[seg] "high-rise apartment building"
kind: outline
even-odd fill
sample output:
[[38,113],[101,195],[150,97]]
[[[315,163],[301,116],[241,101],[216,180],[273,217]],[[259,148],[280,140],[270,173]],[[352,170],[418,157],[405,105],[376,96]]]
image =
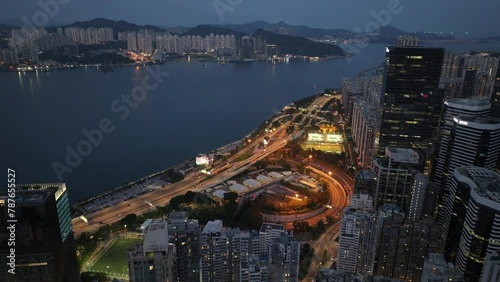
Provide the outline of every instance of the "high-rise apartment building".
[[[76,251],[72,227],[70,210],[67,191],[65,184],[34,184],[30,185],[17,185],[15,199],[16,204],[15,211],[15,235],[15,265],[15,275],[9,274],[6,270],[0,272],[0,281],[44,281],[67,282],[79,281],[79,269],[76,256]],[[7,244],[7,240],[10,236],[7,227],[7,219],[11,219],[8,215],[8,204],[7,191],[0,192],[0,261],[2,269],[6,269],[10,248]]]
[[201,280],[205,282],[208,281],[238,281],[240,276],[240,263],[248,257],[252,244],[249,232],[243,232],[238,229],[224,228],[221,220],[215,220],[207,223],[201,234]]
[[356,146],[356,150],[359,157],[359,164],[364,168],[372,168],[373,163],[373,159],[376,155],[379,133],[379,118],[375,108],[367,101],[361,100],[356,100],[353,104],[351,123],[351,134]]
[[129,280],[133,282],[146,282],[177,281],[176,250],[174,244],[169,243],[168,226],[167,221],[163,218],[154,220],[150,223],[144,232],[144,240],[143,244],[139,244],[134,248],[127,251],[128,265]]
[[175,270],[177,279],[180,282],[193,282],[200,281],[199,261],[201,257],[200,240],[200,236],[201,232],[198,220],[190,219],[188,217],[188,213],[184,211],[179,211],[170,213],[167,221],[169,240],[175,247],[177,261]]
[[285,227],[284,225],[271,223],[263,223],[259,231],[260,245],[260,254],[264,254],[268,252],[269,247],[274,240],[275,239],[280,237],[283,232],[286,232]]
[[298,282],[300,254],[300,241],[292,237],[290,233],[284,232],[277,238],[275,238],[269,248],[268,255],[268,282]]
[[127,35],[127,47],[128,51],[136,51],[138,50],[137,39],[137,32],[133,31],[135,32],[129,32]]
[[337,269],[347,273],[359,273],[369,275],[373,275],[373,268],[375,261],[376,249],[378,236],[376,216],[373,211],[373,200],[371,196],[364,194],[356,194],[351,197],[350,206],[343,210],[341,228],[339,238],[339,245],[337,257]]
[[450,53],[445,54],[441,79],[442,84],[447,88],[447,98],[464,98],[476,96],[483,96],[489,99],[493,97],[496,72],[499,65],[499,58],[489,53],[479,53],[469,52],[460,54]]
[[298,281],[300,250],[300,242],[293,237],[293,232],[285,230],[283,225],[264,223],[261,227],[261,231],[242,231],[237,228],[224,228],[221,220],[209,221],[201,233],[201,281],[215,281],[219,282],[234,281],[247,281],[258,282],[263,281],[276,282],[280,281],[293,282]]

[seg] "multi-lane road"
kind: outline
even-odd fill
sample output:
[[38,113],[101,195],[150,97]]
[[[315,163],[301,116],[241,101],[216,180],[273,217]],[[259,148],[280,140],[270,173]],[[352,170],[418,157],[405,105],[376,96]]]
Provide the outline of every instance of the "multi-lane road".
[[[254,163],[264,158],[285,146],[287,141],[299,136],[302,132],[295,132],[287,138],[281,139],[276,137],[286,136],[286,130],[291,122],[287,122],[278,127],[271,133],[265,136],[259,136],[253,140],[249,140],[249,144],[225,162],[214,168],[218,173],[207,179],[205,175],[198,173],[187,175],[185,179],[146,194],[140,195],[134,198],[118,204],[114,206],[105,208],[99,211],[85,215],[88,223],[79,218],[73,219],[73,227],[76,238],[83,232],[93,232],[103,225],[115,223],[128,214],[141,214],[149,211],[157,206],[167,205],[172,198],[183,194],[189,191],[201,191],[207,188],[217,185],[246,170]],[[309,105],[308,110],[320,109],[332,97],[325,97],[323,96],[318,98]],[[276,140],[268,145],[265,149],[256,151],[255,148],[262,142],[265,137]],[[250,154],[251,156],[245,160],[237,161],[244,154]]]

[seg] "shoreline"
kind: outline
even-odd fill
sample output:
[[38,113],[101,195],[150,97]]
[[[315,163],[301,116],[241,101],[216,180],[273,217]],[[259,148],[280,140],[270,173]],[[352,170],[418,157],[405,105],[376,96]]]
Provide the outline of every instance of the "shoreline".
[[[141,184],[160,176],[169,172],[179,172],[183,168],[190,164],[195,163],[195,157],[175,164],[168,168],[148,175],[118,187],[110,189],[106,192],[91,197],[83,201],[74,203],[70,206],[83,215],[96,212],[98,211],[91,211],[87,210],[84,206],[103,199],[115,194],[127,193],[125,191],[133,189],[135,185]],[[207,154],[221,152],[235,146],[239,146],[246,138],[260,128],[257,128],[248,134],[244,137],[238,140],[228,144],[226,144],[208,152]],[[183,175],[188,175],[194,172],[196,167],[190,166]],[[134,196],[150,193],[153,190],[146,190],[148,191],[137,194],[134,194]],[[175,183],[176,182],[166,183],[161,187]],[[123,198],[122,202],[134,197],[130,197],[127,199]],[[80,216],[80,214],[76,215],[71,216],[76,217]]]
[[[58,71],[93,68],[99,69],[101,67],[121,68],[142,66],[161,65],[181,59],[186,59],[191,55],[186,55],[166,59],[161,61],[136,63],[124,64],[95,64],[73,65],[43,66],[33,68],[30,66],[16,66],[15,69],[0,69],[0,73],[26,73],[30,72],[37,73],[39,72],[44,73]],[[354,54],[347,54],[342,56],[314,57],[292,55],[283,57],[262,59],[228,60],[224,60],[217,58],[208,58],[204,56],[196,56],[190,57],[194,60],[201,63],[216,63],[247,64],[256,62],[279,63],[285,63],[287,59],[290,61],[295,61],[299,60],[312,62],[333,60],[352,57]]]

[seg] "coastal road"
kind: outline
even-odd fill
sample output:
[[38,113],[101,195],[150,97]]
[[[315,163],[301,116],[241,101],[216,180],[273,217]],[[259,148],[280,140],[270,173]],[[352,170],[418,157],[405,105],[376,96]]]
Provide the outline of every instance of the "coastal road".
[[[184,194],[188,191],[201,191],[207,188],[212,187],[227,180],[248,169],[253,163],[264,158],[285,146],[287,139],[273,142],[263,150],[256,153],[254,151],[257,146],[261,143],[264,137],[271,137],[282,135],[289,124],[285,123],[280,126],[274,132],[267,136],[262,136],[254,140],[250,140],[249,144],[236,154],[228,159],[227,163],[214,169],[219,172],[207,180],[203,174],[191,174],[181,181],[172,184],[146,194],[141,195],[111,207],[105,208],[99,211],[85,215],[89,223],[77,218],[72,220],[75,237],[77,237],[84,232],[94,232],[102,226],[115,223],[128,214],[135,214],[139,215],[152,210],[157,206],[167,205],[172,198]],[[307,109],[311,110],[322,107],[332,97],[325,97],[323,96],[316,99]],[[249,158],[245,160],[237,162],[238,157],[244,154],[252,154]],[[294,132],[291,138],[296,137],[300,132]]]

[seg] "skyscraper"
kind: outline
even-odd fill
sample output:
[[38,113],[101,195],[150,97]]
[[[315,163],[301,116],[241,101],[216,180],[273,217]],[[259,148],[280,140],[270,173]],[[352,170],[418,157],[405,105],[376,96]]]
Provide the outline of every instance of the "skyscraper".
[[382,97],[382,117],[380,131],[380,137],[378,149],[378,156],[383,158],[386,146],[402,148],[421,148],[426,149],[432,146],[432,139],[436,136],[443,99],[443,91],[438,90],[444,53],[444,49],[438,48],[392,47],[388,47],[386,51],[386,67],[385,84]]
[[386,147],[386,158],[379,158],[374,161],[374,169],[377,179],[377,185],[374,198],[376,209],[387,203],[396,203],[402,209],[407,211],[410,205],[410,198],[412,190],[413,178],[414,172],[423,171],[425,158],[421,152],[411,149],[407,149]]
[[487,98],[483,97],[476,97],[472,98],[456,98],[448,99],[444,104],[443,116],[440,125],[439,149],[432,175],[432,182],[437,185],[444,186],[446,182],[446,176],[449,172],[448,166],[450,165],[449,160],[447,162],[448,152],[448,147],[450,143],[450,136],[455,123],[454,118],[458,116],[488,116],[491,109],[491,105]]
[[453,118],[454,124],[450,134],[450,138],[446,152],[446,158],[444,162],[443,175],[448,177],[439,183],[441,187],[439,202],[440,207],[438,213],[439,221],[446,233],[451,215],[451,207],[445,205],[450,205],[454,200],[453,192],[451,194],[451,181],[450,176],[456,168],[463,166],[477,166],[492,170],[496,169],[500,153],[500,119],[491,117],[477,116],[458,116]]
[[444,208],[448,216],[449,226],[446,235],[445,257],[450,261],[455,263],[459,272],[464,275],[464,281],[478,281],[481,276],[483,265],[487,256],[491,256],[500,249],[500,174],[484,168],[476,167],[461,167],[454,170],[452,178],[452,185],[449,199]]
[[[0,281],[44,281],[71,282],[80,280],[73,232],[67,192],[65,184],[34,184],[17,186],[15,202],[16,202],[15,214],[17,220],[15,233],[16,266],[16,275],[11,275],[5,271],[0,271]],[[8,249],[7,243],[8,233],[6,224],[8,219],[7,192],[0,192],[0,262],[4,268],[8,264],[6,260]]]

